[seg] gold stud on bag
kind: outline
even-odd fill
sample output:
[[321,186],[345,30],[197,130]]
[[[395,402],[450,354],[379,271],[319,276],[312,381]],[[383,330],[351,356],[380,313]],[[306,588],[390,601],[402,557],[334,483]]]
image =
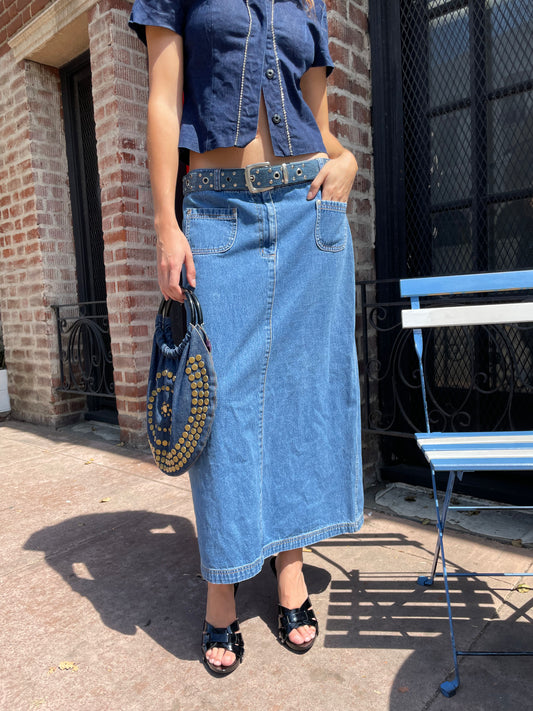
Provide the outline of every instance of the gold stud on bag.
[[149,443],[157,466],[168,475],[176,476],[188,470],[200,455],[208,441],[214,416],[216,401],[216,377],[211,354],[211,344],[203,326],[203,314],[197,297],[191,289],[184,287],[185,303],[162,300],[156,320],[147,395],[147,430]]

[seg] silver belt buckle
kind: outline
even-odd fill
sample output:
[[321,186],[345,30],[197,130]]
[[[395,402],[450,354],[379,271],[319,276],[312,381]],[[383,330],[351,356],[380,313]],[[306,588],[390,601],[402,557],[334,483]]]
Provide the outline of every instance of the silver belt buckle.
[[258,162],[244,167],[245,181],[246,186],[251,193],[258,193],[266,191],[272,189],[273,186],[269,185],[257,188],[254,184],[255,176],[251,175],[251,171],[256,168],[270,167],[270,162]]

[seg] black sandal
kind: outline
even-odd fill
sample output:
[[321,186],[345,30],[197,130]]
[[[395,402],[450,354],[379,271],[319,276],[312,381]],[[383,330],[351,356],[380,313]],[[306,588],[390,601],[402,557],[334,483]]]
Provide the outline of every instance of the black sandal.
[[[279,641],[292,651],[299,654],[303,654],[311,649],[319,633],[318,626],[318,622],[312,607],[309,596],[300,608],[296,608],[290,609],[278,604],[278,637]],[[293,643],[289,638],[289,634],[293,630],[306,625],[315,628],[315,635],[311,641],[300,644]],[[276,557],[270,558],[270,565],[274,575],[277,580]]]
[[[244,644],[242,636],[239,630],[239,623],[237,618],[232,624],[225,628],[215,628],[205,620],[202,637],[202,642],[203,662],[207,670],[216,675],[227,675],[233,672],[239,665],[242,661],[244,650]],[[214,648],[223,648],[228,651],[235,654],[236,658],[232,664],[227,666],[222,665],[213,665],[208,659],[206,655],[207,651]]]
[[[234,671],[242,661],[244,650],[244,644],[242,636],[239,630],[239,624],[237,619],[226,628],[215,628],[205,620],[202,636],[202,642],[203,662],[207,670],[216,675],[227,675]],[[211,664],[206,656],[207,651],[213,648],[223,648],[235,654],[236,658],[234,663],[228,666]],[[234,597],[237,594],[239,583],[234,583]]]

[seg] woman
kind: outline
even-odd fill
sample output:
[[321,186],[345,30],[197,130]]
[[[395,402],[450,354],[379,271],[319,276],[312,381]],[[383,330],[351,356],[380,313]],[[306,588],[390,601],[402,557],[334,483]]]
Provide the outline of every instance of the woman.
[[[148,47],[150,86],[148,110],[148,153],[155,214],[159,286],[165,298],[183,301],[180,274],[196,289],[213,346],[213,357],[218,380],[216,416],[208,445],[190,472],[203,575],[209,584],[202,646],[204,663],[215,674],[230,674],[242,661],[243,645],[235,610],[236,584],[258,573],[268,555],[278,583],[279,641],[300,654],[312,647],[318,631],[302,572],[302,548],[325,538],[359,529],[362,522],[359,398],[354,336],[355,322],[353,254],[345,207],[357,169],[356,160],[329,131],[326,78],[334,67],[328,50],[327,14],[322,0],[136,0],[129,23]],[[184,181],[183,233],[179,227],[174,210],[178,149],[187,152],[190,171]]]

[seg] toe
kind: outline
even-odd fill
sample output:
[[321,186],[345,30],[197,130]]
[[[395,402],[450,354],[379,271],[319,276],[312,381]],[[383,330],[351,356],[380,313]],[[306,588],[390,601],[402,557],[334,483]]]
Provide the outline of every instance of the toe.
[[206,658],[209,663],[214,666],[229,666],[234,663],[236,657],[234,653],[228,651],[223,648],[213,648],[206,653]]
[[235,662],[236,656],[234,653],[227,651],[226,650],[221,660],[221,664],[224,666],[230,666]]
[[310,626],[304,626],[291,631],[289,635],[289,639],[295,644],[301,645],[310,642],[316,635],[316,631],[314,627]]
[[221,660],[225,650],[217,648],[213,648],[207,652],[206,656],[209,662],[214,666],[221,666]]
[[300,628],[293,630],[289,633],[289,637],[290,641],[294,644],[299,645],[303,644],[305,641],[304,635],[300,634]]

